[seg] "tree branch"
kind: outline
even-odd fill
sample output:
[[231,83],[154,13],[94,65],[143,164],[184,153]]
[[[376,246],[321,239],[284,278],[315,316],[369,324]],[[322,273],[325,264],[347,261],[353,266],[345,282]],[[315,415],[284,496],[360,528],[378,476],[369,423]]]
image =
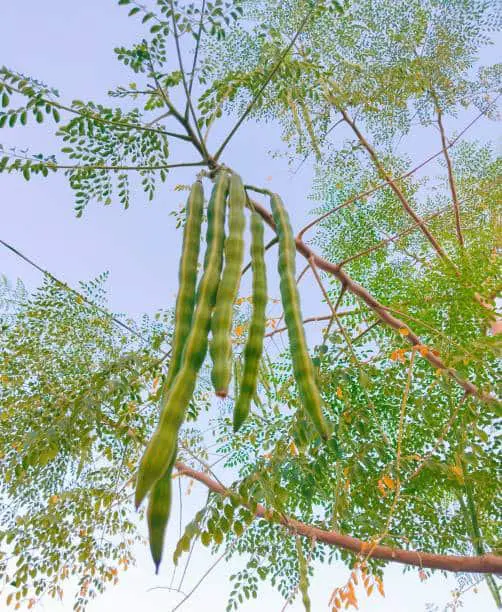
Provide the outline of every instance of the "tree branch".
[[447,164],[448,178],[452,198],[452,202],[455,218],[456,231],[458,240],[461,246],[464,247],[464,239],[462,233],[460,215],[460,211],[456,187],[456,185],[451,159],[448,153],[448,145],[442,119],[442,113],[438,105],[436,105],[437,111],[437,121],[441,137],[442,149]]
[[[205,156],[208,157],[207,150],[206,152],[203,139],[195,112],[192,104],[191,97],[186,78],[179,41],[179,35],[175,15],[173,0],[170,0],[171,15],[172,19],[173,30],[179,67],[181,72],[183,86],[187,100],[187,106],[190,110],[194,121],[200,143],[204,151]],[[188,113],[185,110],[184,117],[185,123],[189,124]]]
[[[354,295],[361,298],[371,310],[375,312],[383,322],[396,331],[407,330],[406,340],[413,346],[424,344],[408,325],[398,318],[392,315],[385,306],[380,303],[368,290],[355,281],[340,267],[315,254],[301,239],[296,237],[296,250],[308,260],[313,260],[317,267],[334,276]],[[452,368],[447,366],[440,357],[428,350],[423,357],[435,367],[443,371],[467,392],[486,402],[497,401],[495,397],[479,389],[476,385],[464,379]],[[275,224],[270,212],[253,199],[253,206],[271,228],[275,231]]]
[[[71,107],[59,103],[50,99],[36,96],[40,101],[51,106],[82,117],[89,118],[100,123],[113,126],[122,127],[148,132],[155,133],[187,141],[191,139],[187,136],[181,134],[150,127],[151,124],[145,125],[132,124],[127,122],[109,120],[104,118],[97,114],[90,112],[79,111]],[[9,84],[4,81],[0,81],[0,84],[13,91],[29,98],[29,96],[21,90]]]
[[[375,245],[348,257],[338,264],[341,267],[368,254],[380,249],[384,247],[388,244],[408,235],[417,229],[417,224],[415,224],[406,229],[383,240],[382,240]],[[438,211],[427,216],[424,220],[431,220],[445,213],[450,207],[444,207]]]
[[[338,206],[331,209],[315,219],[302,228],[298,234],[298,238],[301,240],[306,232],[319,223],[339,210],[351,204],[359,199],[366,197],[387,186],[389,184],[385,181],[378,185],[362,192],[350,198]],[[443,148],[424,160],[407,172],[392,179],[396,182],[407,178],[431,162],[443,153]],[[449,142],[447,149],[452,148],[462,137],[479,119],[485,115],[488,110],[488,108],[481,112],[459,132],[455,138]],[[502,94],[495,98],[491,105],[495,103]]]
[[[486,554],[476,557],[438,554],[419,551],[392,548],[387,546],[378,545],[373,547],[370,543],[351,536],[309,525],[282,515],[279,522],[286,527],[292,533],[347,550],[357,554],[367,554],[371,550],[371,557],[378,559],[416,566],[423,568],[441,569],[446,571],[502,574],[502,557],[491,554]],[[181,462],[176,462],[175,466],[180,474],[194,479],[203,484],[212,491],[223,496],[229,496],[229,490],[202,472],[193,469]],[[255,517],[270,520],[269,515],[263,505],[258,504],[255,513]]]
[[356,135],[361,145],[365,148],[372,160],[377,170],[392,190],[402,205],[406,212],[414,221],[441,258],[446,261],[451,265],[453,265],[437,240],[430,231],[422,218],[414,211],[403,192],[384,167],[375,150],[356,125],[354,120],[349,116],[345,109],[339,109],[345,121],[351,128]]
[[188,87],[187,100],[185,111],[185,119],[189,120],[188,119],[188,113],[190,108],[189,101],[191,97],[197,63],[198,56],[203,29],[203,21],[205,10],[206,0],[202,0],[202,4],[198,32],[196,42],[196,46],[192,66],[192,70],[190,75],[190,79]]
[[[316,316],[308,317],[303,320],[303,324],[324,321],[328,321],[332,319],[334,315],[330,314],[332,315]],[[278,328],[266,334],[265,333],[265,337],[271,337],[276,334],[281,333],[287,330],[287,327],[281,327],[283,328]],[[337,317],[338,316],[350,315],[358,312],[358,309],[348,311],[344,311],[337,313]]]

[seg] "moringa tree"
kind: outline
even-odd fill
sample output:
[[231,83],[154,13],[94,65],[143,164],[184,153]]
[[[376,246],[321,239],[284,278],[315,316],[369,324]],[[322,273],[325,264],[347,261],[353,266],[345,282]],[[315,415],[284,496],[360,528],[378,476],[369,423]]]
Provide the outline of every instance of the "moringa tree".
[[[64,172],[74,190],[76,214],[82,216],[90,200],[128,205],[137,180],[150,199],[177,167],[192,167],[207,181],[233,165],[224,152],[245,120],[281,122],[286,155],[295,166],[311,156],[315,169],[313,220],[297,234],[296,248],[307,264],[297,280],[310,273],[319,288],[320,313],[303,324],[320,326],[311,354],[332,437],[325,443],[307,418],[296,388],[290,354],[269,340],[260,368],[259,388],[250,417],[235,435],[229,417],[211,412],[210,432],[197,425],[197,416],[208,407],[208,384],[204,372],[189,409],[189,423],[179,439],[178,473],[198,480],[210,490],[207,502],[186,527],[175,551],[175,562],[198,541],[227,555],[247,554],[247,566],[235,575],[228,610],[257,593],[259,580],[270,580],[289,602],[301,592],[306,609],[313,562],[342,558],[352,570],[349,580],[332,594],[333,609],[357,604],[355,585],[360,575],[367,593],[380,584],[386,561],[418,567],[425,576],[432,569],[486,573],[495,602],[501,604],[493,573],[500,573],[495,439],[497,356],[495,301],[499,291],[498,215],[500,161],[488,146],[464,141],[464,134],[479,117],[494,118],[499,72],[496,66],[474,68],[479,50],[500,19],[490,2],[393,2],[357,0],[346,6],[331,0],[179,2],[159,0],[149,8],[132,0],[118,0],[145,25],[145,38],[130,48],[116,48],[117,58],[133,70],[137,82],[110,92],[119,104],[110,107],[82,101],[64,102],[55,89],[6,67],[0,69],[1,128],[51,120],[57,123],[64,158],[9,150],[0,157],[0,170],[24,175]],[[99,282],[76,293],[46,273],[47,281],[32,297],[8,289],[1,342],[2,538],[2,569],[8,603],[32,605],[46,593],[56,596],[69,575],[77,575],[81,586],[75,605],[79,609],[130,563],[137,529],[131,515],[130,489],[138,462],[157,417],[160,384],[169,358],[170,319],[134,327],[104,311]],[[235,381],[241,376],[243,342],[249,320],[249,301],[242,295],[236,302],[233,332]],[[428,158],[414,167],[399,145],[413,139],[416,126],[437,138]],[[261,186],[246,185],[250,205],[275,232],[274,219],[261,198],[268,192]],[[475,109],[474,119],[457,135],[448,134],[447,120],[463,107]],[[215,474],[207,462],[210,445],[215,445],[228,472]],[[270,318],[266,338],[283,338],[282,317]],[[175,141],[192,151],[190,159],[171,159],[170,150]],[[211,128],[217,122],[230,126],[221,142],[213,142]],[[442,177],[418,172],[438,159]],[[270,259],[277,241],[272,232],[267,248]]]

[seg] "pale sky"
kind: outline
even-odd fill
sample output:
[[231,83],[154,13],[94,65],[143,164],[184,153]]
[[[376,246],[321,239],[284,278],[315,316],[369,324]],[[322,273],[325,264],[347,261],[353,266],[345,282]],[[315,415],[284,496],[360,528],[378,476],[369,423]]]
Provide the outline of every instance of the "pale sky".
[[[72,194],[63,175],[52,175],[47,179],[35,177],[27,183],[20,175],[0,175],[1,238],[9,242],[59,278],[76,287],[79,280],[89,280],[107,269],[110,273],[108,285],[110,309],[135,316],[172,305],[176,290],[177,262],[180,234],[174,230],[175,221],[168,213],[183,201],[185,195],[172,191],[174,184],[191,182],[195,172],[182,170],[173,175],[149,205],[142,194],[136,194],[127,212],[114,203],[107,208],[92,202],[81,220],[74,217]],[[76,98],[106,102],[106,91],[120,84],[126,85],[136,78],[114,59],[113,47],[132,43],[140,32],[139,20],[127,18],[127,12],[111,0],[48,0],[44,2],[29,0],[3,1],[0,22],[0,63],[35,77],[59,89],[64,103]],[[277,147],[279,132],[273,125],[261,126],[248,124],[228,148],[224,156],[248,183],[270,186],[281,194],[292,212],[294,224],[299,228],[313,204],[307,200],[312,176],[311,167],[306,164],[300,173],[291,175],[284,160],[272,158],[267,152]],[[165,590],[148,591],[154,586],[169,586],[171,578],[170,550],[166,553],[160,576],[156,578],[146,547],[139,547],[137,567],[120,576],[120,583],[89,606],[89,612],[130,611],[157,609],[169,611],[180,599],[181,595]],[[437,604],[442,611],[456,582],[453,574],[446,578],[439,574],[424,584],[420,582],[415,569],[403,575],[401,566],[392,566],[385,573],[385,600],[375,593],[368,602],[362,594],[360,610],[426,612],[426,602]],[[231,586],[229,576],[244,567],[245,560],[235,557],[228,565],[222,562],[181,609],[188,612],[197,610],[224,611]],[[0,133],[0,143],[6,146],[29,147],[31,152],[57,153],[57,144],[47,131],[49,123],[13,131],[4,128]],[[317,571],[310,589],[314,610],[325,610],[332,590],[346,582],[350,573],[341,563]],[[19,276],[31,289],[41,282],[41,275],[0,246],[0,271],[14,281]],[[198,545],[182,589],[188,592],[215,559]],[[240,608],[247,611],[281,611],[284,602],[275,590],[263,586],[257,599]],[[481,583],[478,595],[471,591],[464,597],[464,610],[488,611],[495,608],[485,586]],[[419,134],[410,153],[417,162],[438,149],[439,143]],[[205,488],[197,484],[192,494],[183,498],[185,522],[205,498]],[[481,120],[468,136],[486,140],[494,137],[494,124]],[[304,287],[304,313],[316,314],[317,295],[310,292],[308,281]],[[70,595],[63,603],[44,602],[45,612],[71,611],[72,603]],[[167,538],[168,543],[176,543],[178,516],[176,507]],[[461,129],[472,116],[467,113],[447,125],[448,130]],[[194,158],[173,146],[173,160],[186,161]],[[483,52],[483,58],[496,58],[495,48]],[[297,601],[288,610],[303,610],[302,604]],[[215,130],[215,142],[223,132]]]

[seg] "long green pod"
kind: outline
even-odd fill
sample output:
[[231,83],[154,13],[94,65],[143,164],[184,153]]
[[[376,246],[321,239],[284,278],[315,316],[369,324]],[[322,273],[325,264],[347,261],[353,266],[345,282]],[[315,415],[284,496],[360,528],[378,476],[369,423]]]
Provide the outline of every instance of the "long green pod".
[[[195,302],[197,274],[197,269],[200,247],[200,237],[203,214],[204,198],[203,188],[201,181],[196,181],[192,186],[186,206],[186,218],[183,235],[182,253],[178,271],[179,287],[176,302],[174,331],[170,361],[167,375],[163,385],[161,400],[161,408],[167,401],[168,395],[173,381],[180,368],[183,349],[190,330]],[[171,501],[171,474],[176,455],[175,451],[166,473],[155,483],[150,494],[147,514],[148,522],[150,547],[157,573],[161,561],[165,532],[170,513]]]
[[300,536],[296,536],[296,549],[298,558],[299,574],[299,580],[298,587],[301,593],[304,606],[306,612],[311,612],[311,602],[308,591],[309,584],[308,573],[308,562],[304,555]]
[[228,190],[228,176],[221,174],[217,179],[211,195],[208,211],[207,243],[203,274],[198,287],[195,310],[190,331],[183,351],[181,367],[174,379],[165,404],[162,410],[157,428],[145,451],[137,475],[135,502],[137,508],[154,484],[166,471],[177,443],[178,432],[183,422],[186,409],[195,389],[197,375],[206,355],[211,315],[214,305],[222,267],[226,197]]
[[165,533],[171,510],[172,492],[172,472],[177,453],[176,447],[167,469],[163,476],[156,482],[150,494],[147,512],[147,517],[150,549],[157,573],[161,562],[164,544]]
[[264,234],[263,222],[259,214],[252,210],[251,217],[251,258],[253,277],[252,298],[253,310],[246,345],[244,351],[244,367],[240,387],[239,394],[234,406],[233,423],[234,432],[238,430],[248,416],[251,402],[256,393],[259,365],[262,354],[266,322],[267,286],[265,259]]
[[168,391],[180,367],[183,349],[191,326],[196,294],[197,270],[200,247],[201,228],[203,215],[204,199],[203,187],[201,181],[196,181],[192,186],[186,206],[186,219],[183,236],[182,253],[178,271],[179,287],[176,301],[174,331],[170,362],[166,378],[163,386],[162,403],[166,401]]
[[228,221],[229,229],[224,251],[225,263],[217,295],[211,326],[212,337],[209,347],[213,365],[211,376],[216,395],[220,397],[227,397],[231,376],[231,369],[232,347],[231,334],[233,307],[239,288],[244,252],[245,209],[246,195],[240,175],[232,174],[230,180],[228,204]]
[[300,302],[296,281],[296,250],[295,241],[288,215],[280,197],[276,194],[271,194],[271,207],[279,242],[279,249],[278,270],[280,277],[280,288],[285,320],[287,327],[294,375],[298,386],[300,397],[306,411],[309,415],[322,438],[328,439],[330,434],[322,413],[322,402],[315,378],[313,365],[308,350],[303,326]]

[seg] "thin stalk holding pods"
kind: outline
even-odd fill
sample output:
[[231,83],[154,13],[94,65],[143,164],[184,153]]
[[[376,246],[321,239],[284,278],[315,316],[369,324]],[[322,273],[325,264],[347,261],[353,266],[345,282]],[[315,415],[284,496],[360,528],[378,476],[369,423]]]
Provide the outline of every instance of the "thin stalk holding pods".
[[91,300],[77,290],[71,287],[66,283],[60,280],[51,273],[43,268],[10,244],[0,238],[0,244],[22,259],[27,263],[36,269],[59,286],[69,292],[75,295],[85,303],[101,312],[108,317],[118,326],[140,339],[147,344],[150,344],[150,340],[110,313],[110,312],[96,304]]
[[192,66],[192,70],[190,75],[190,79],[188,87],[187,102],[185,110],[185,119],[188,120],[188,115],[190,108],[189,104],[189,100],[191,100],[191,95],[194,81],[195,77],[195,73],[197,65],[198,56],[203,29],[203,22],[206,4],[206,0],[203,0],[202,3],[200,19],[198,32],[196,42],[196,46]]
[[[179,66],[181,72],[183,85],[187,100],[187,105],[191,112],[200,142],[204,152],[205,158],[209,157],[204,144],[203,138],[192,103],[191,98],[186,79],[186,76],[184,68],[179,41],[179,34],[176,21],[173,0],[170,0],[171,15],[176,48]],[[184,118],[186,123],[189,123],[187,114],[185,111]]]
[[[389,184],[384,181],[376,186],[360,193],[350,198],[338,206],[331,209],[310,222],[301,229],[297,236],[301,241],[305,233],[311,229],[316,225],[339,210],[351,204],[359,199],[366,197],[387,186]],[[448,150],[457,144],[457,143],[470,128],[482,117],[483,117],[499,98],[502,94],[499,94],[493,101],[461,130],[454,139],[450,141],[447,147]],[[438,157],[443,153],[443,148],[424,160],[410,170],[403,174],[392,179],[396,182],[405,179],[424,167]]]
[[[59,103],[48,98],[38,97],[40,101],[51,106],[85,118],[90,118],[100,123],[118,127],[123,127],[140,131],[155,133],[183,140],[190,141],[189,137],[182,134],[172,132],[163,130],[164,129],[150,127],[150,124],[146,125],[142,125],[134,124],[122,121],[115,121],[106,119],[95,113],[83,111],[79,111],[71,107]],[[5,87],[22,95],[29,97],[23,91],[9,84],[4,81],[0,81],[0,85],[4,85]]]
[[290,42],[281,54],[277,62],[267,76],[260,88],[246,108],[244,112],[226,137],[214,156],[214,160],[217,161],[228,144],[231,139],[247,117],[263,92],[281,65],[286,56],[293,47],[297,39],[300,35],[311,17],[315,11],[317,3],[315,1],[311,8],[301,22],[299,27]]

